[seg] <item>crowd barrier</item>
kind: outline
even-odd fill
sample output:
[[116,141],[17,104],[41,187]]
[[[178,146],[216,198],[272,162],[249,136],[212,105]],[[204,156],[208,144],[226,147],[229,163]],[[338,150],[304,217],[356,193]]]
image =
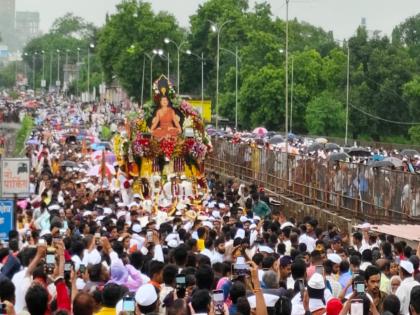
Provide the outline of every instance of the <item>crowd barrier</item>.
[[247,144],[235,144],[223,139],[213,139],[213,151],[206,162],[206,169],[228,176],[238,178],[246,182],[263,186],[273,193],[285,196],[332,211],[346,217],[372,223],[420,223],[420,175],[380,168],[373,168],[363,164],[328,161],[324,159],[300,155],[293,155],[258,147],[253,147]]

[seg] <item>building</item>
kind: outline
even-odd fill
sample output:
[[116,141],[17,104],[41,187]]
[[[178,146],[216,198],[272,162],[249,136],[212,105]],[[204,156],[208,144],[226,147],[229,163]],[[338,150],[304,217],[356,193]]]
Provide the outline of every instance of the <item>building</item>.
[[8,46],[10,50],[13,46],[15,31],[15,0],[0,0],[0,32],[1,44]]
[[32,39],[39,35],[39,29],[40,17],[39,12],[17,11],[15,19],[15,27],[16,37],[18,41],[17,49],[21,49]]

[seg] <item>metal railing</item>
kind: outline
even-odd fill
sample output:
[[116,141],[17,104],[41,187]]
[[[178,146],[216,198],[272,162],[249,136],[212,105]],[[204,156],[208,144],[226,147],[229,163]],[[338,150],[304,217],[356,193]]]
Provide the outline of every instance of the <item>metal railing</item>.
[[375,168],[362,164],[328,161],[307,156],[292,155],[263,148],[253,147],[247,144],[236,144],[220,139],[213,139],[214,150],[206,162],[206,168],[228,176],[238,178],[246,182],[259,184],[263,186],[275,194],[284,195],[308,204],[312,204],[335,212],[348,218],[363,220],[373,223],[420,223],[420,176],[416,174]]

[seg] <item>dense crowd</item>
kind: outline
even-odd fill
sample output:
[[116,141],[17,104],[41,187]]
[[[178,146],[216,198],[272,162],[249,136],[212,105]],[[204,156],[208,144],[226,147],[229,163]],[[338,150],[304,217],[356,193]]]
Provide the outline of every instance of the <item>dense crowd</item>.
[[133,191],[132,181],[116,163],[109,174],[91,172],[102,163],[105,155],[97,154],[77,137],[63,141],[62,136],[83,125],[96,139],[99,134],[99,120],[112,121],[105,106],[61,105],[55,108],[54,121],[62,127],[55,128],[45,109],[38,111],[39,124],[32,134],[33,144],[28,146],[27,155],[32,161],[30,198],[18,201],[16,230],[10,231],[8,242],[3,242],[0,251],[1,272],[0,281],[1,314],[27,314],[36,315],[59,314],[162,314],[286,315],[403,314],[420,315],[419,249],[412,248],[403,241],[395,241],[392,236],[377,235],[370,230],[368,225],[350,235],[333,225],[320,226],[315,218],[307,217],[302,220],[286,216],[282,205],[275,202],[265,194],[264,188],[251,184],[245,185],[234,179],[223,180],[215,173],[208,174],[206,183],[197,186],[183,175],[169,174],[166,183],[157,173],[150,179],[143,178],[140,193]]

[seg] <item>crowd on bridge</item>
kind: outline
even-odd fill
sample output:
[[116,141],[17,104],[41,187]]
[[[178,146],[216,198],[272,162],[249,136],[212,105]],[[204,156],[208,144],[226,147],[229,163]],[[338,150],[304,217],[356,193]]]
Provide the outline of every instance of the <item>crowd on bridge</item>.
[[118,120],[124,117],[124,111],[112,111],[104,104],[81,104],[62,101],[39,108],[35,112],[37,124],[28,143],[26,156],[32,160],[30,196],[17,202],[17,216],[16,229],[10,231],[8,241],[2,243],[0,250],[0,300],[3,314],[27,314],[36,315],[59,314],[135,314],[140,315],[152,314],[297,315],[394,314],[420,314],[419,248],[413,248],[389,235],[376,235],[366,223],[362,229],[349,234],[332,224],[322,227],[314,217],[300,219],[286,216],[284,206],[266,195],[264,188],[251,182],[244,184],[235,179],[222,180],[217,173],[208,173],[206,181],[195,187],[189,178],[170,173],[167,183],[156,173],[151,179],[143,178],[139,193],[129,176],[114,163],[107,143],[99,140],[101,124],[107,124],[118,131]]

